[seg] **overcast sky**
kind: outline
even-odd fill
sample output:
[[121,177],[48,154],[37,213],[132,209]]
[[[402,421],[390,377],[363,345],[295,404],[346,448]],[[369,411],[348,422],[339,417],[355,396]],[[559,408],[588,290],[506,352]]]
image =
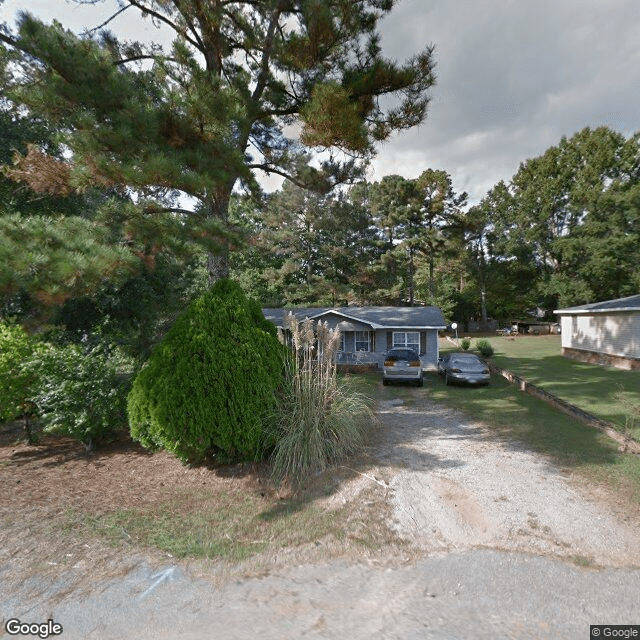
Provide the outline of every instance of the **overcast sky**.
[[452,175],[455,189],[469,192],[471,200],[479,200],[499,179],[509,180],[523,160],[540,155],[549,147],[583,128],[605,125],[627,135],[640,130],[640,2],[632,0],[402,0],[383,25],[383,50],[390,56],[402,60],[428,42],[436,45],[438,83],[434,89],[430,114],[421,128],[400,135],[381,149],[374,165],[375,177],[395,172],[411,178],[427,167],[444,169]]
[[[426,168],[443,169],[451,174],[456,191],[468,191],[471,203],[479,200],[499,179],[509,180],[523,160],[542,154],[546,149],[583,128],[606,125],[628,136],[640,129],[640,2],[634,0],[402,0],[381,25],[383,53],[401,62],[429,44],[436,45],[437,79],[427,120],[420,128],[399,134],[380,147],[369,177],[375,180],[392,173],[415,178]],[[96,8],[79,9],[64,0],[7,0],[0,10],[0,19],[12,21],[16,10],[25,8],[49,21],[53,16],[74,29],[85,23]]]

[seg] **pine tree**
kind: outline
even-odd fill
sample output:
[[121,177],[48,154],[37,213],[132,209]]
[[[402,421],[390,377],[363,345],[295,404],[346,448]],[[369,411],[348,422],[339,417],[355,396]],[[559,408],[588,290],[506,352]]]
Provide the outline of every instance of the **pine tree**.
[[[122,41],[103,27],[78,37],[56,22],[49,27],[25,13],[20,19],[17,34],[0,33],[6,54],[19,69],[8,84],[7,97],[53,123],[73,155],[66,164],[56,164],[59,188],[81,189],[98,184],[132,194],[150,216],[170,213],[181,222],[186,239],[204,244],[210,255],[208,269],[211,281],[228,274],[228,211],[231,194],[239,181],[256,190],[255,171],[281,175],[302,186],[324,191],[356,174],[361,161],[371,157],[375,143],[386,139],[395,131],[418,125],[426,116],[427,92],[434,82],[431,46],[401,66],[383,58],[376,29],[379,19],[392,10],[393,0],[270,0],[235,2],[184,0],[123,0],[118,12],[150,19],[174,35],[170,51],[154,44]],[[34,184],[28,153],[15,176]],[[328,150],[318,168],[309,164],[314,150]],[[284,132],[293,124],[301,127],[300,139],[290,138]],[[383,109],[379,97],[398,97],[391,108]],[[179,206],[187,195],[197,203],[192,211]],[[352,157],[336,155],[335,150],[347,152]]]
[[[436,295],[435,270],[437,261],[443,257],[451,232],[458,224],[459,213],[466,200],[466,193],[456,194],[452,187],[451,179],[446,171],[427,169],[417,179],[406,179],[398,175],[386,176],[378,183],[372,185],[371,207],[386,241],[386,252],[380,261],[387,266],[387,280],[392,286],[389,297],[399,296],[398,302],[414,305],[416,301],[416,280],[418,268],[427,270],[427,276],[420,275],[420,282],[426,282],[427,286],[423,291],[422,299],[435,303]],[[398,280],[403,283],[398,289]]]

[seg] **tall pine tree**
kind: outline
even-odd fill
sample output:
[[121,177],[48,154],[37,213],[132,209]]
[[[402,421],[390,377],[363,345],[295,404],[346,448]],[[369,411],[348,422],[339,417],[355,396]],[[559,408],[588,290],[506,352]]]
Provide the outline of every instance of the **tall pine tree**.
[[[208,270],[211,281],[228,274],[228,211],[231,194],[240,180],[256,190],[255,171],[281,175],[302,186],[324,191],[356,174],[361,162],[373,153],[375,143],[387,139],[393,132],[419,124],[426,117],[427,92],[434,82],[432,52],[430,46],[401,66],[383,57],[377,33],[377,22],[393,8],[394,0],[251,0],[232,2],[217,0],[123,0],[113,18],[124,13],[135,19],[149,19],[174,35],[169,49],[153,43],[125,42],[104,28],[77,36],[55,22],[49,26],[23,12],[16,33],[0,32],[5,52],[17,69],[5,91],[14,102],[52,122],[72,155],[55,178],[64,188],[81,189],[98,184],[130,194],[149,220],[170,213],[187,240],[200,242],[209,252]],[[18,166],[16,176],[34,185],[37,176],[28,168],[42,162],[42,149],[34,149]],[[329,150],[314,167],[310,161],[315,150]],[[299,136],[286,134],[297,129]],[[183,205],[187,199],[196,206]]]

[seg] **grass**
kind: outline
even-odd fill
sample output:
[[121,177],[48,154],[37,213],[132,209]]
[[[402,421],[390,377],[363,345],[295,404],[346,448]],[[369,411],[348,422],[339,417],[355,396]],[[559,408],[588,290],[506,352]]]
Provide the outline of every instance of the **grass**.
[[[630,421],[634,411],[640,411],[640,371],[628,371],[576,362],[561,356],[560,336],[532,336],[513,339],[498,337],[490,340],[495,352],[490,361],[501,367],[509,370],[562,399],[600,418],[611,422],[621,431],[629,430],[631,436],[640,441],[640,417]],[[452,348],[448,345],[442,351],[448,351]]]
[[[438,375],[425,376],[425,388],[430,398],[444,403],[484,422],[502,436],[520,441],[534,450],[546,455],[559,466],[572,468],[595,482],[603,482],[618,492],[622,499],[640,503],[640,455],[618,453],[618,444],[594,428],[574,420],[542,401],[520,391],[501,377],[494,375],[488,387],[446,386]],[[624,381],[626,394],[633,402],[640,403],[637,372],[618,371],[572,362],[553,354],[553,349],[559,349],[558,337],[545,337],[519,338],[504,345],[501,338],[491,341],[497,351],[493,361],[587,411],[608,419],[617,416],[618,424],[624,424],[624,412],[615,396],[620,384]]]
[[[370,501],[361,495],[356,503],[328,507],[323,498],[339,493],[345,480],[332,471],[314,477],[306,493],[282,498],[277,494],[232,487],[213,496],[208,490],[199,489],[177,492],[171,500],[138,507],[134,505],[101,514],[69,513],[66,519],[69,533],[96,532],[115,545],[128,545],[159,549],[176,557],[214,558],[237,562],[259,554],[267,556],[284,549],[321,549],[332,558],[348,552],[378,551],[400,544],[386,524],[383,500],[377,493],[375,507],[364,506]],[[595,429],[573,420],[542,401],[520,392],[501,377],[495,375],[490,386],[481,388],[448,386],[435,374],[425,374],[425,386],[420,390],[402,385],[382,386],[379,374],[363,374],[344,376],[362,394],[380,400],[402,399],[408,407],[425,397],[458,409],[483,422],[500,437],[522,443],[546,456],[561,468],[573,470],[594,483],[612,488],[620,501],[637,506],[640,502],[640,456],[619,453],[617,444]],[[572,395],[566,398],[578,405],[581,398],[592,403],[584,409],[594,412],[597,403],[623,415],[609,391],[618,379],[626,382],[625,390],[634,401],[638,399],[636,375],[576,363],[561,359],[556,363],[557,338],[536,337],[514,341],[490,340],[496,350],[495,362],[560,395],[558,388]],[[577,557],[576,562],[588,565],[589,560]],[[587,384],[588,392],[579,388]]]
[[[618,450],[618,444],[596,429],[573,419],[542,401],[520,391],[500,376],[492,376],[491,384],[487,387],[447,386],[436,373],[426,373],[421,391],[402,386],[382,387],[379,374],[364,374],[353,377],[363,393],[376,394],[380,400],[402,398],[408,406],[423,396],[461,411],[473,418],[483,422],[499,436],[509,440],[524,443],[527,447],[544,455],[561,468],[573,470],[594,483],[601,483],[616,493],[621,501],[640,505],[640,456],[628,453],[622,455]],[[536,367],[527,363],[526,353],[533,351],[541,361],[546,356],[537,352],[525,338],[518,346],[522,350],[517,361],[523,364],[521,368],[509,367],[517,373],[526,370],[532,373]],[[630,372],[613,372],[595,367],[597,376]],[[500,354],[505,356],[500,341],[496,341]]]
[[230,491],[224,497],[189,491],[171,501],[144,509],[128,508],[97,515],[75,512],[68,512],[66,528],[68,532],[98,534],[115,548],[121,545],[156,549],[178,558],[220,559],[238,563],[260,553],[273,553],[286,548],[297,548],[306,545],[323,545],[331,554],[355,545],[360,549],[375,550],[392,540],[384,522],[358,512],[356,522],[367,522],[365,527],[356,526],[352,509],[346,507],[328,508],[315,500],[300,498],[281,499],[267,498],[250,492]]
[[362,444],[365,432],[372,419],[368,398],[359,393],[342,379],[338,379],[334,357],[339,345],[340,333],[337,329],[330,330],[326,323],[319,322],[315,328],[310,318],[300,323],[290,314],[285,322],[290,338],[281,335],[282,342],[291,344],[291,354],[287,362],[284,388],[279,401],[279,411],[275,421],[275,450],[272,457],[273,476],[276,480],[289,479],[297,483],[311,474],[325,469],[358,450]]

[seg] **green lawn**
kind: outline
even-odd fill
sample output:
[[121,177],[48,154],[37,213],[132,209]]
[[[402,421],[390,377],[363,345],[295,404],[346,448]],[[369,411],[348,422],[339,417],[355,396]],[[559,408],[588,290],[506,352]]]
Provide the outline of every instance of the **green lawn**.
[[426,377],[424,392],[432,399],[462,411],[471,417],[483,422],[501,436],[523,442],[532,449],[546,455],[557,465],[575,470],[594,483],[603,483],[614,490],[621,499],[636,504],[640,503],[640,456],[629,453],[621,454],[618,450],[618,444],[595,428],[574,420],[541,400],[521,392],[502,377],[494,376],[490,385],[485,387],[446,386],[439,376],[432,374]]
[[[520,391],[500,376],[493,376],[489,387],[446,386],[439,376],[432,374],[425,378],[425,391],[431,398],[458,409],[490,426],[501,435],[524,442],[533,449],[547,455],[557,464],[574,469],[595,483],[602,482],[614,489],[621,498],[636,504],[640,502],[640,455],[618,452],[618,444],[596,429],[573,419],[540,400]],[[640,406],[640,372],[630,372],[573,362],[560,356],[560,336],[530,336],[510,340],[500,337],[489,339],[496,352],[491,361],[587,411],[624,427],[626,417],[631,411],[623,403]],[[631,435],[640,440],[640,416]],[[441,351],[446,352],[458,349],[442,340]]]
[[[627,371],[575,362],[561,356],[560,336],[535,336],[510,339],[498,336],[489,339],[496,352],[491,359],[496,365],[509,370],[555,395],[603,419],[610,421],[623,431],[634,411],[640,412],[640,371]],[[630,431],[636,439],[640,439],[640,416],[638,414]],[[442,351],[449,351],[455,348],[448,343],[442,342]],[[476,343],[472,339],[472,348]]]

